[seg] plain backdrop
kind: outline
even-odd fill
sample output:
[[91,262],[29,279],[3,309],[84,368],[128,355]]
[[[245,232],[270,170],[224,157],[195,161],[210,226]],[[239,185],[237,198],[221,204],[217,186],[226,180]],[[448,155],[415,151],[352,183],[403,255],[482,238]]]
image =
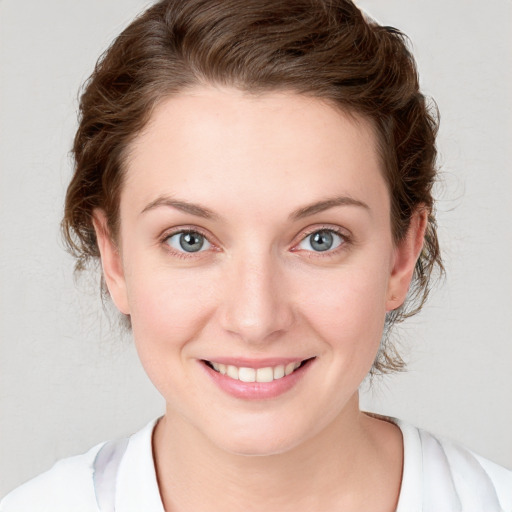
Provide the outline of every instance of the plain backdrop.
[[[69,150],[76,125],[77,90],[92,70],[96,59],[120,30],[148,3],[141,0],[0,0],[0,481],[0,495],[52,465],[59,458],[83,452],[102,440],[128,435],[162,412],[164,403],[140,368],[132,345],[103,312],[95,277],[86,277],[74,283],[72,259],[65,253],[58,233],[64,194],[71,172]],[[440,150],[441,182],[437,188],[440,235],[448,277],[432,296],[423,313],[396,332],[410,365],[408,373],[384,378],[362,393],[362,407],[400,418],[453,439],[506,466],[512,467],[512,194],[511,35],[512,3],[508,0],[430,0],[361,0],[359,4],[383,24],[396,26],[411,37],[425,92],[435,98],[441,112]]]

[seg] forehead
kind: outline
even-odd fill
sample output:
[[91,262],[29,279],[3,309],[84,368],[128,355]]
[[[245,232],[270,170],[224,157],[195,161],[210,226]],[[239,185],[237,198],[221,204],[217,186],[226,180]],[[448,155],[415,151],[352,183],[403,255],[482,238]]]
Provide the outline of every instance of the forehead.
[[382,175],[375,134],[369,121],[356,115],[346,113],[319,99],[292,93],[267,93],[260,95],[247,94],[238,90],[207,87],[192,89],[165,100],[156,107],[148,124],[132,144],[127,161],[125,183],[122,196],[130,195],[130,203],[137,202],[141,207],[155,199],[155,194],[180,195],[204,203],[228,201],[232,206],[238,202],[249,207],[250,199],[256,196],[271,201],[305,203],[337,194],[355,195],[366,202],[381,201],[386,188]]

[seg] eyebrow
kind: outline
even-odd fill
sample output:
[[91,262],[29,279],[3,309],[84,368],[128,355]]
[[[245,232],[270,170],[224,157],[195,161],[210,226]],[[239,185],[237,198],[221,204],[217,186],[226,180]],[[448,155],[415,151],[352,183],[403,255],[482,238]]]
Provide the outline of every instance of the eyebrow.
[[162,206],[171,207],[186,213],[207,219],[218,219],[219,216],[209,209],[203,206],[172,198],[166,196],[162,196],[149,203],[141,212],[141,214],[151,210]]
[[291,213],[289,217],[292,220],[298,220],[327,210],[334,207],[341,206],[355,206],[363,208],[370,211],[370,207],[362,201],[346,196],[340,196],[316,202],[298,209]]
[[[365,203],[359,200],[346,196],[341,196],[323,200],[307,205],[296,210],[290,214],[289,219],[294,221],[302,219],[338,206],[355,206],[363,208],[369,211],[370,207]],[[172,198],[166,196],[162,196],[149,203],[141,212],[141,214],[151,210],[162,206],[174,208],[183,212],[206,219],[219,220],[220,216],[204,206]]]

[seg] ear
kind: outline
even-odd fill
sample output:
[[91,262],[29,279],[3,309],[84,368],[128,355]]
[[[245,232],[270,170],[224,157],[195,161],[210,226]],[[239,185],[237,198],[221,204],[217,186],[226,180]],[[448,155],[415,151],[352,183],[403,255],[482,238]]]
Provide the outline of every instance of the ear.
[[99,208],[93,210],[93,224],[96,235],[98,247],[100,252],[103,275],[111,297],[119,311],[125,315],[129,315],[129,310],[126,289],[126,285],[122,260],[120,252],[110,233],[105,212]]
[[420,255],[424,242],[424,238],[428,220],[428,209],[421,207],[416,210],[411,219],[409,228],[405,237],[399,243],[395,249],[392,268],[390,278],[388,285],[388,298],[386,302],[386,310],[389,311],[396,309],[402,305],[407,295],[414,271],[416,263]]

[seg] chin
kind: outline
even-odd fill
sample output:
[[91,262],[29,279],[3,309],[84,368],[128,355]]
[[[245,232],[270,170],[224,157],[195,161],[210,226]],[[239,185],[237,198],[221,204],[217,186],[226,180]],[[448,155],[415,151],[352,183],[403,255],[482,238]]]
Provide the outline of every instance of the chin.
[[281,418],[265,418],[260,418],[259,422],[248,425],[239,423],[235,425],[227,423],[214,431],[209,431],[208,437],[217,447],[226,452],[235,455],[253,457],[269,456],[282,454],[292,450],[316,434],[310,428],[297,422],[287,422]]

